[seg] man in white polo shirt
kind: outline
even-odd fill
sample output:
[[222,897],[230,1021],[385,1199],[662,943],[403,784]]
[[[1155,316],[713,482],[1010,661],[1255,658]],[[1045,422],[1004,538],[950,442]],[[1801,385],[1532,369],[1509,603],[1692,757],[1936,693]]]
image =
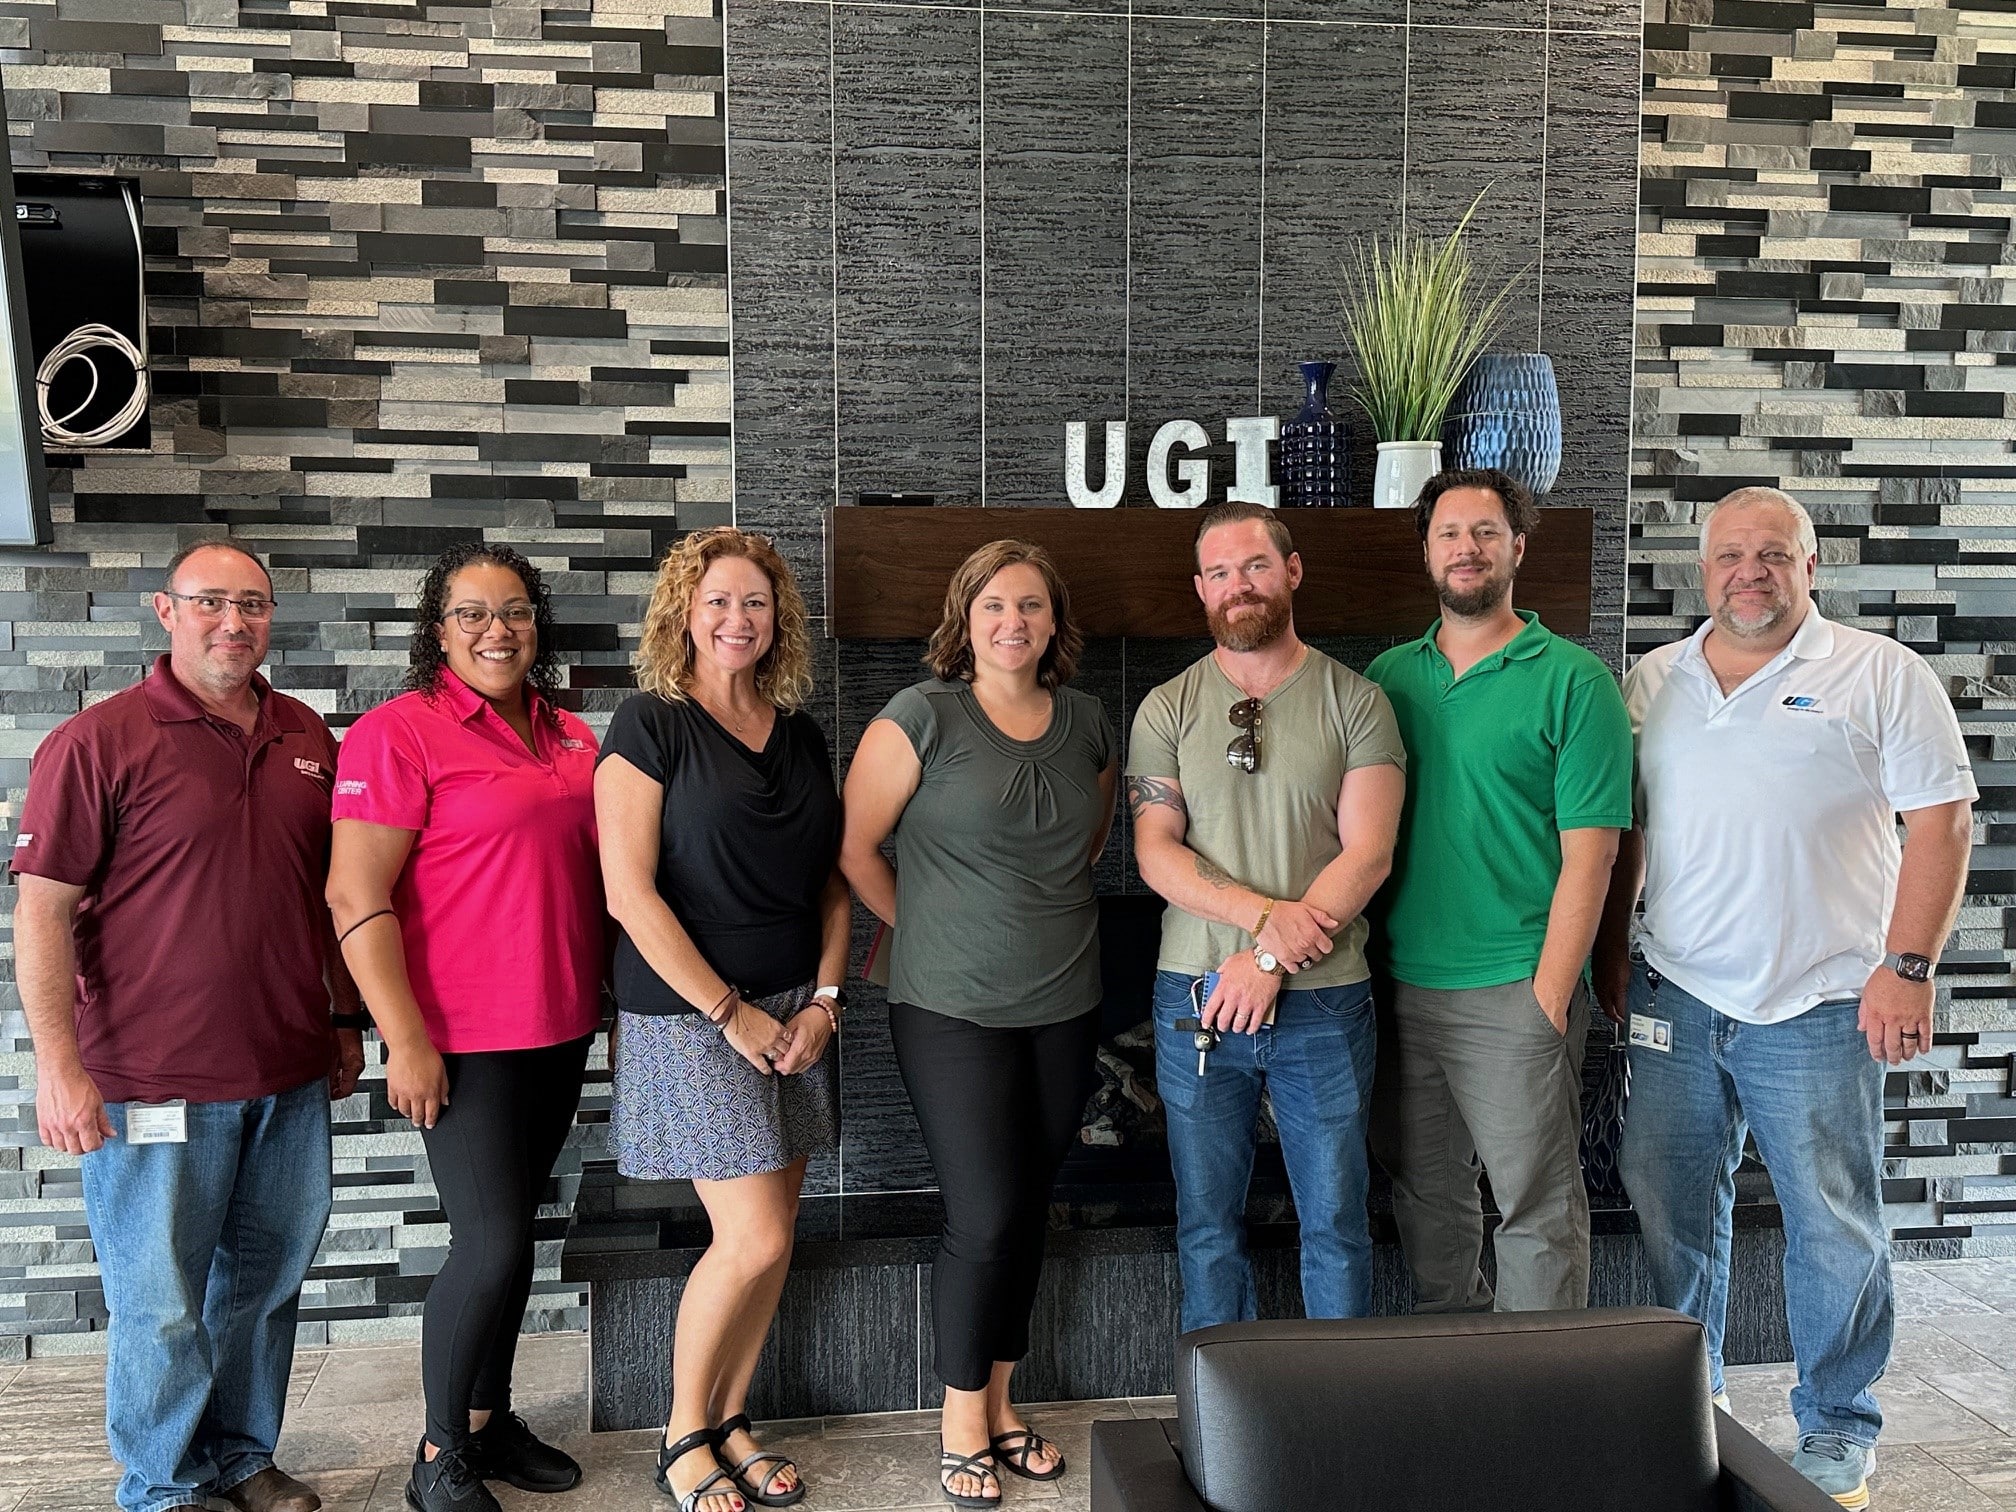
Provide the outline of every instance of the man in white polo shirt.
[[[1598,991],[1612,1017],[1628,1016],[1632,1083],[1621,1163],[1661,1302],[1700,1318],[1708,1330],[1714,1391],[1720,1395],[1734,1182],[1748,1128],[1771,1175],[1785,1224],[1787,1312],[1799,1378],[1790,1398],[1802,1439],[1793,1465],[1846,1508],[1865,1508],[1881,1414],[1870,1388],[1885,1369],[1893,1336],[1893,1297],[1880,1188],[1883,1072],[1930,1047],[1933,1025],[1932,969],[1953,925],[1966,874],[1976,788],[1956,716],[1937,678],[1917,655],[1889,638],[1825,621],[1811,598],[1818,549],[1811,517],[1777,489],[1742,488],[1717,503],[1702,527],[1703,581],[1711,617],[1690,639],[1650,652],[1627,675],[1624,692],[1638,740],[1638,825],[1621,846],[1597,954]],[[1630,913],[1642,885],[1646,905],[1635,959],[1628,948]]]

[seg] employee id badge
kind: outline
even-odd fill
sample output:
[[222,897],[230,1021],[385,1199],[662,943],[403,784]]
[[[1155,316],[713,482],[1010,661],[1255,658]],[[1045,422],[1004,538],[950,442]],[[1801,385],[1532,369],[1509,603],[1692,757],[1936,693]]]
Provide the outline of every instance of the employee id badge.
[[1670,1054],[1672,1029],[1669,1021],[1634,1012],[1629,1017],[1629,1043],[1633,1046]]
[[128,1103],[126,1113],[126,1141],[132,1145],[187,1143],[186,1101],[174,1100],[167,1102],[150,1104]]

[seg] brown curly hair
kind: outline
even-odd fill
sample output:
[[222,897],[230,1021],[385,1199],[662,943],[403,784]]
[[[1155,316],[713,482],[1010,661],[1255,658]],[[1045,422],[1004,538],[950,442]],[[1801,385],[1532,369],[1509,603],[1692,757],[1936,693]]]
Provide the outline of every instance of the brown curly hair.
[[931,637],[924,658],[934,675],[943,681],[972,680],[975,666],[970,633],[970,608],[990,580],[1007,567],[1025,563],[1037,569],[1045,581],[1057,628],[1039,662],[1038,682],[1051,691],[1071,680],[1084,647],[1084,636],[1071,610],[1069,589],[1048,553],[1038,545],[1004,538],[976,549],[956,570],[948,586],[941,623]]
[[750,560],[768,576],[774,594],[775,627],[773,644],[756,666],[757,691],[772,704],[788,712],[801,708],[813,689],[812,654],[808,614],[791,571],[769,538],[727,526],[691,533],[669,547],[661,561],[646,614],[634,665],[638,689],[677,703],[689,696],[694,654],[689,625],[692,599],[712,562],[731,557]]

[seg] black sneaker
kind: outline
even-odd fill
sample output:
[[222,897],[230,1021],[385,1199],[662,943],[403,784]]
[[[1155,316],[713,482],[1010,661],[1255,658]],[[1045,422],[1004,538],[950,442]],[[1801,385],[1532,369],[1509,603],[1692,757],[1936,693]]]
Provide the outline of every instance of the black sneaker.
[[465,1451],[477,1475],[484,1479],[500,1479],[519,1490],[537,1493],[563,1492],[574,1488],[582,1479],[581,1467],[571,1456],[539,1440],[520,1416],[509,1411],[494,1413],[483,1429],[471,1435]]
[[443,1448],[431,1462],[425,1458],[425,1439],[418,1448],[405,1494],[405,1502],[412,1512],[502,1512],[501,1505],[475,1472],[464,1451]]

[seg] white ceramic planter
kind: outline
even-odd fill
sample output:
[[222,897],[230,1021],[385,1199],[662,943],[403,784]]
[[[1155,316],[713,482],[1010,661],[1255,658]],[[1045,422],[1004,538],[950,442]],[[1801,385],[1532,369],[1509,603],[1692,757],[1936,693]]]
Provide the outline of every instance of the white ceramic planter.
[[1377,460],[1373,490],[1373,506],[1380,508],[1410,508],[1425,482],[1441,470],[1442,443],[1438,440],[1420,441],[1379,442],[1377,446]]

